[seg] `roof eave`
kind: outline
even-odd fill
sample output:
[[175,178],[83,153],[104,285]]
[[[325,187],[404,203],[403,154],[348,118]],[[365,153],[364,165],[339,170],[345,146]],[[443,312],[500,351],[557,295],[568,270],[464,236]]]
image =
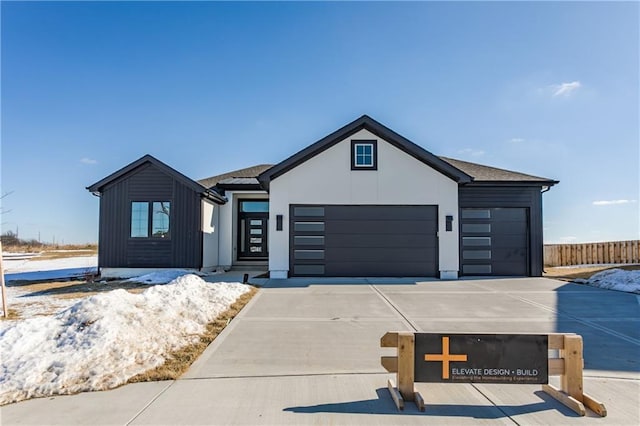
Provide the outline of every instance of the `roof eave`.
[[269,187],[269,182],[329,148],[360,130],[365,129],[401,150],[433,168],[446,176],[459,183],[471,182],[473,178],[461,170],[455,167],[368,116],[364,115],[359,118],[326,136],[313,144],[293,155],[269,169],[259,175],[258,179],[267,191]]
[[102,192],[103,188],[112,182],[126,175],[147,163],[152,164],[193,190],[200,195],[205,196],[213,200],[222,204],[228,202],[225,198],[214,192],[209,194],[211,191],[199,183],[193,180],[152,156],[147,154],[142,157],[127,165],[90,186],[85,188],[93,194],[98,194]]
[[550,187],[559,183],[559,181],[553,180],[512,180],[475,180],[466,184],[468,186],[529,186]]
[[218,192],[210,189],[205,191],[201,194],[202,197],[215,202],[220,205],[225,204],[229,201],[228,200],[224,195]]
[[223,195],[227,190],[232,191],[263,191],[265,190],[259,182],[254,184],[218,184],[213,188],[217,191]]

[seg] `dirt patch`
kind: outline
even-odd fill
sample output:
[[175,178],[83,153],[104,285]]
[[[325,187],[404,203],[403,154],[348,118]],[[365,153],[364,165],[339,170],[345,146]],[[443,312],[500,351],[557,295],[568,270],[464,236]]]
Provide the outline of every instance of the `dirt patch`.
[[12,308],[8,308],[7,311],[7,315],[5,318],[4,314],[0,315],[0,320],[12,320],[19,319],[20,317],[20,315],[18,311]]
[[606,270],[611,269],[636,270],[640,270],[640,265],[597,265],[593,266],[589,266],[581,267],[577,266],[563,267],[545,267],[544,275],[545,277],[569,281],[580,278],[583,279],[587,279],[596,273]]
[[132,293],[140,293],[151,286],[145,284],[114,280],[100,283],[76,280],[66,281],[28,282],[12,282],[7,285],[9,319],[17,320],[30,317],[51,315],[70,306],[79,299],[101,293],[119,289],[123,289]]
[[[3,252],[8,253],[39,253],[43,255],[51,254],[53,256],[59,256],[54,258],[71,257],[97,254],[98,250],[97,244],[67,245],[56,245],[36,243],[12,244],[6,244],[3,240]],[[63,254],[65,253],[70,253],[67,255]]]
[[251,286],[251,290],[238,298],[230,307],[211,323],[207,324],[205,332],[200,336],[198,341],[182,348],[169,354],[164,364],[154,369],[135,376],[129,379],[128,383],[153,381],[174,380],[180,377],[204,351],[207,347],[254,296],[259,289]]
[[75,250],[48,250],[43,252],[38,256],[33,258],[33,260],[47,260],[67,258],[74,257],[93,256],[97,255],[97,249],[79,249]]

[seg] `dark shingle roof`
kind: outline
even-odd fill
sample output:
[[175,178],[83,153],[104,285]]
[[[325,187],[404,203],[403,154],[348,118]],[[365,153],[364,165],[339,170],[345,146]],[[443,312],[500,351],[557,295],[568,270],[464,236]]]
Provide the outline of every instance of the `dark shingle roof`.
[[538,182],[552,185],[558,182],[551,179],[545,178],[488,166],[445,157],[439,157],[443,160],[474,178],[474,182],[529,182],[534,183]]
[[[455,168],[472,177],[474,182],[533,183],[538,183],[546,185],[551,185],[559,183],[552,179],[545,178],[508,170],[450,158],[439,156],[439,158]],[[199,180],[198,183],[208,188],[212,188],[217,185],[258,185],[258,181],[257,176],[272,167],[272,165],[266,164],[262,164]]]
[[198,183],[208,188],[212,188],[219,183],[246,184],[258,184],[256,177],[273,166],[269,164],[262,164],[238,170],[198,180]]

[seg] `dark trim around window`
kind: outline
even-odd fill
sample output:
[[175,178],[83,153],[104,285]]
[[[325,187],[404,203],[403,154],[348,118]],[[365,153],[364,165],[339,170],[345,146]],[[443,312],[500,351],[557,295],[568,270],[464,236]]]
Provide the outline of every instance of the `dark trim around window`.
[[[129,200],[129,239],[136,240],[146,240],[155,239],[153,240],[162,239],[167,240],[171,239],[172,217],[173,216],[172,211],[171,204],[173,204],[171,200]],[[132,235],[133,231],[133,226],[132,221],[134,213],[133,208],[134,203],[147,204],[146,231],[146,235]],[[169,213],[167,223],[167,231],[161,234],[154,234],[154,203],[167,203],[168,205]]]
[[[357,171],[366,170],[377,170],[378,166],[377,144],[377,140],[359,140],[351,139],[351,170],[359,170]],[[361,144],[372,145],[373,164],[369,166],[357,166],[356,163],[356,152],[355,154],[356,145],[363,145]]]

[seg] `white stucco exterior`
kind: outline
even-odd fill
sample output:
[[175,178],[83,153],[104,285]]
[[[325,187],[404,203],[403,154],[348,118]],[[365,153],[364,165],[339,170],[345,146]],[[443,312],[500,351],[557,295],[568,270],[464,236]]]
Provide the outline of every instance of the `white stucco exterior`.
[[[442,278],[456,278],[458,270],[458,183],[378,137],[364,128],[270,182],[269,235],[269,268],[272,278],[285,278],[289,269],[289,204],[382,205],[438,205],[439,268]],[[351,170],[351,143],[353,139],[377,140],[377,170]],[[454,217],[453,231],[445,231],[445,218],[448,214]],[[276,215],[283,215],[283,231],[276,231]]]
[[219,214],[220,206],[204,198],[202,200],[202,223],[203,245],[203,260],[202,269],[206,271],[211,271],[216,269],[219,265],[219,236],[220,232],[219,221]]

